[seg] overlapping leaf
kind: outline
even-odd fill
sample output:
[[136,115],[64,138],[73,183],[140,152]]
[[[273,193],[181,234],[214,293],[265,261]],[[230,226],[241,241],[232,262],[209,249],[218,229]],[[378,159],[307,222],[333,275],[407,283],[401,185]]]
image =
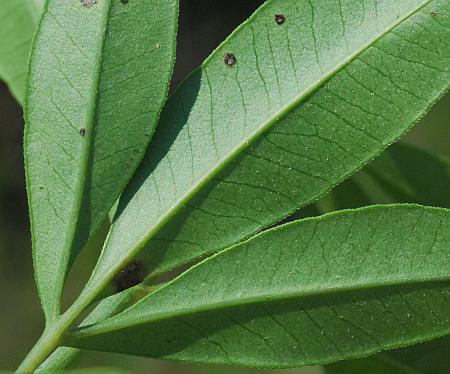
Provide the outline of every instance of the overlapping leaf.
[[135,170],[151,137],[167,92],[175,54],[174,49],[178,6],[176,0],[149,0],[124,2],[107,0],[88,2],[76,0],[50,0],[45,3],[44,12],[32,51],[26,110],[26,125],[25,148],[27,180],[33,240],[34,262],[37,282],[47,319],[51,320],[58,315],[61,291],[69,263],[104,218]]
[[382,372],[384,374],[428,373],[430,374],[447,372],[450,365],[450,339],[448,336],[428,342],[416,345],[411,347],[385,352],[373,357],[336,363],[327,367],[326,372],[330,374],[358,374],[363,372],[369,374],[377,374]]
[[[449,25],[450,2],[446,0],[424,1],[375,1],[365,6],[359,1],[342,2],[323,0],[301,1],[272,0],[267,2],[222,45],[208,59],[181,87],[168,102],[162,114],[160,129],[136,177],[124,195],[105,250],[84,296],[95,293],[144,246],[150,270],[163,271],[236,243],[314,200],[380,153],[386,146],[399,138],[449,87],[450,50]],[[275,14],[285,15],[285,23],[275,23]]]
[[119,315],[103,322],[76,330],[67,343],[76,347],[203,363],[227,363],[261,367],[285,367],[327,363],[347,358],[362,356],[385,349],[402,346],[445,335],[450,332],[450,255],[448,248],[450,237],[450,212],[444,209],[398,205],[381,206],[345,211],[292,223],[268,231],[216,255],[194,267],[172,282],[146,297]]
[[[378,158],[363,169],[365,177],[351,178],[337,187],[327,196],[325,201],[321,201],[315,215],[325,211],[355,208],[381,202],[379,188],[386,195],[391,197],[388,191],[396,191],[395,196],[403,202],[428,204],[434,206],[449,207],[450,201],[448,194],[450,190],[450,164],[446,161],[410,145],[397,143],[391,147]],[[82,325],[87,325],[94,322],[98,322],[116,313],[116,311],[122,309],[124,295],[130,292],[136,292],[134,288],[105,300],[98,307],[109,312],[101,315],[102,318],[88,318]],[[392,370],[396,370],[396,366],[379,359],[375,358],[367,361],[367,363],[359,361],[354,364],[344,363],[337,365],[333,369],[342,371],[350,367],[356,371],[363,365],[367,370],[367,365],[377,370],[381,367],[388,367]],[[57,357],[67,355],[71,357],[76,357],[78,350],[73,348],[64,348],[48,361],[59,368],[60,363]],[[444,343],[440,343],[439,348],[433,349],[433,352],[445,352]],[[374,192],[374,186],[378,182],[383,184],[376,186],[377,192]],[[429,343],[434,348],[439,342]],[[370,174],[375,178],[369,179],[365,178]],[[299,213],[299,217],[303,214],[304,208]],[[400,195],[397,191],[404,191]],[[424,357],[418,353],[417,357]],[[441,357],[438,362],[443,362]],[[408,163],[407,160],[414,160]]]
[[386,374],[420,374],[412,368],[407,366],[406,367],[399,363],[384,359],[381,355],[360,359],[343,361],[327,366],[325,372],[328,374],[358,374],[363,372],[366,374],[377,374],[381,373]]
[[450,208],[450,162],[445,159],[438,157],[411,145],[398,143],[392,146],[374,161],[369,164],[359,173],[335,188],[332,192],[322,200],[317,202],[319,210],[323,212],[359,207],[376,203],[414,203],[439,207]]
[[398,144],[390,149],[377,160],[366,167],[366,172],[394,199],[399,202],[413,202],[428,205],[450,208],[450,163],[447,159],[440,158],[429,153],[404,144]]
[[17,100],[22,104],[24,97],[26,75],[27,71],[29,54],[32,40],[38,19],[42,6],[42,0],[10,0],[3,1],[0,7],[0,79],[5,80]]

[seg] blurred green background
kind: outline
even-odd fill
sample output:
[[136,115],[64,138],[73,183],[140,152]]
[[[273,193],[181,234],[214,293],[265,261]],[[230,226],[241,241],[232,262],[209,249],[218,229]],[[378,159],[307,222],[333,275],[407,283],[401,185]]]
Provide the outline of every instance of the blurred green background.
[[[43,324],[43,319],[33,277],[30,238],[28,223],[22,149],[23,122],[21,109],[9,93],[5,85],[0,84],[0,301],[0,370],[10,370],[15,368],[40,334]],[[190,0],[181,3],[180,26],[178,41],[178,57],[172,86],[176,87],[184,77],[202,61],[234,28],[251,14],[264,1],[260,0],[249,0],[245,2],[238,0]],[[289,370],[263,370],[185,365],[113,354],[97,353],[85,354],[78,365],[82,367],[95,366],[115,366],[125,368],[137,373],[153,372],[158,373],[231,373],[235,374],[260,373],[301,373],[318,374],[324,372],[320,367]],[[434,153],[450,157],[450,95],[446,95],[404,140]],[[83,278],[72,274],[69,281],[68,293],[75,294]],[[85,256],[78,261],[75,271],[87,274],[91,258]]]

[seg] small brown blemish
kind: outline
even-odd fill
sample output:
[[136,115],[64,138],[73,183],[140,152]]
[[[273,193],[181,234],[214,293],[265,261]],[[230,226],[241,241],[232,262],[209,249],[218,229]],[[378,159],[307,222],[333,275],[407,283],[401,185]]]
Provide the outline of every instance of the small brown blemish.
[[126,5],[127,3],[128,5],[129,0],[120,0],[122,4]]
[[431,16],[434,16],[432,17],[437,16],[437,11],[434,10],[430,12]]
[[97,0],[80,0],[81,4],[85,7],[89,7],[96,4],[97,2]]
[[117,292],[120,292],[130,288],[142,282],[145,276],[145,268],[144,264],[140,261],[134,261],[130,263],[125,267],[121,270],[114,280],[114,282]]
[[224,63],[228,66],[232,66],[236,64],[237,62],[237,60],[234,54],[230,53],[226,53],[224,57]]
[[81,128],[79,131],[80,134],[83,138],[86,134],[86,129],[85,128]]
[[275,17],[275,21],[278,25],[282,25],[286,20],[285,16],[281,14],[276,14]]

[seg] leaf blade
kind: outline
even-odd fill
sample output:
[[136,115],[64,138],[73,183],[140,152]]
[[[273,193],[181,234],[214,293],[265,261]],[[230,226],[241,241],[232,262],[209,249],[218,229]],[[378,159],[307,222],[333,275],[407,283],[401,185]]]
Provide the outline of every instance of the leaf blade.
[[450,186],[450,163],[449,161],[412,146],[405,144],[397,144],[378,160],[368,166],[367,173],[373,177],[392,196],[399,202],[411,202],[425,205],[436,206],[446,208],[450,208],[450,194],[448,190]]
[[450,349],[450,340],[447,335],[446,337],[402,349],[385,352],[372,357],[349,361],[340,362],[326,367],[326,372],[335,374],[344,373],[346,374],[364,372],[376,373],[381,371],[384,373],[409,373],[411,374],[445,372],[449,366],[449,357],[448,353]]
[[343,209],[356,208],[374,204],[409,203],[446,208],[450,208],[450,161],[422,150],[414,146],[403,143],[397,143],[388,148],[382,155],[367,165],[359,173],[335,188],[321,200],[315,203],[322,213]]
[[[87,6],[77,0],[51,1],[46,2],[43,17],[33,46],[25,116],[27,121],[25,141],[26,171],[33,239],[34,262],[37,282],[47,319],[52,320],[58,315],[61,294],[67,270],[77,253],[99,226],[134,172],[154,131],[160,110],[165,100],[173,65],[177,15],[177,1],[149,0],[124,4],[115,1],[101,0]],[[154,13],[159,10],[167,12],[165,18],[155,21]],[[123,168],[122,173],[117,173],[117,167]]]
[[356,357],[445,335],[450,331],[448,294],[450,290],[448,269],[449,211],[444,209],[400,205],[396,206],[381,206],[341,212],[295,222],[266,232],[210,258],[115,317],[95,325],[75,330],[67,344],[78,347],[200,363],[222,363],[261,367],[290,367],[326,363],[351,357]]
[[0,78],[4,80],[8,85],[11,91],[20,104],[23,104],[29,53],[39,14],[42,8],[42,2],[33,0],[16,0],[6,2],[0,9],[0,17],[1,21],[0,34]]
[[[247,238],[316,199],[377,155],[387,146],[402,136],[449,87],[447,31],[429,12],[432,7],[444,15],[450,6],[447,1],[378,3],[383,12],[383,27],[376,20],[363,26],[372,31],[361,33],[356,23],[346,29],[353,44],[353,55],[341,45],[346,41],[328,24],[321,26],[322,44],[317,46],[319,54],[328,53],[330,69],[335,75],[327,83],[322,68],[313,69],[317,56],[310,50],[303,52],[306,36],[313,42],[310,26],[311,4],[273,0],[268,2],[234,33],[188,80],[168,102],[161,116],[161,128],[150,148],[152,155],[146,158],[124,195],[108,243],[90,285],[96,285],[107,279],[145,246],[143,258],[155,272],[162,272],[212,253]],[[273,65],[269,46],[264,54],[255,53],[247,47],[252,44],[266,45],[266,29],[278,37],[277,55],[286,61],[275,60],[286,76],[282,81],[268,71]],[[274,23],[273,14],[283,11],[287,18],[298,22],[290,25],[291,38],[304,43],[291,44],[291,53],[297,53],[296,58],[290,60],[285,32]],[[266,126],[270,126],[278,115],[293,108],[303,98],[302,103],[255,143],[251,144],[235,160],[229,160]],[[339,12],[332,12],[333,3],[318,0],[313,3],[321,19],[330,19],[340,23]],[[398,49],[417,58],[415,63],[406,56],[404,72],[393,79],[392,71],[398,72],[399,59],[391,54]],[[237,57],[236,69],[226,66],[222,60],[223,53],[234,51]],[[305,80],[297,86],[295,68],[302,72],[308,67],[314,73],[300,76]],[[239,106],[241,90],[248,95],[245,110]],[[411,38],[422,41],[428,50],[425,57],[421,43],[406,43]],[[422,75],[423,82],[412,81],[410,72]],[[318,91],[308,96],[317,76],[324,78],[316,82]],[[347,13],[359,7],[360,2],[349,2]],[[434,29],[432,39],[418,24]],[[216,176],[227,155],[230,164]],[[372,113],[388,105],[392,112]],[[342,53],[350,60],[355,56],[353,63],[341,61]],[[298,61],[293,72],[289,67],[291,61]],[[430,66],[425,67],[421,60],[426,58]],[[274,85],[266,92],[264,83]],[[253,129],[246,121],[252,117]],[[429,43],[437,50],[429,52]],[[442,15],[439,22],[449,22]],[[264,68],[260,75],[252,73]],[[346,118],[347,113],[353,114],[351,119]],[[424,91],[430,96],[421,97]]]

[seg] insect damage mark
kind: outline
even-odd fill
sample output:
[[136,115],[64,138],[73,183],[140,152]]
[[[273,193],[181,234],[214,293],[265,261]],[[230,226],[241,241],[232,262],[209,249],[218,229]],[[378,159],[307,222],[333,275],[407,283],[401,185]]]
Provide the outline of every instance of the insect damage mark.
[[97,0],[80,0],[81,4],[85,7],[89,7],[96,4],[97,2]]
[[86,129],[85,128],[81,128],[79,131],[80,134],[83,138],[86,134]]
[[433,10],[430,12],[431,16],[435,17],[436,15],[437,17],[437,11]]
[[145,268],[144,264],[140,261],[133,261],[120,271],[114,280],[114,284],[117,292],[120,292],[130,288],[142,282],[145,276]]
[[282,25],[286,20],[286,17],[284,15],[280,14],[276,14],[275,17],[275,21],[278,25]]
[[236,56],[234,54],[230,53],[226,53],[224,57],[224,63],[228,66],[232,66],[236,64],[237,62]]
[[120,0],[122,4],[126,5],[127,4],[129,3],[129,0]]

